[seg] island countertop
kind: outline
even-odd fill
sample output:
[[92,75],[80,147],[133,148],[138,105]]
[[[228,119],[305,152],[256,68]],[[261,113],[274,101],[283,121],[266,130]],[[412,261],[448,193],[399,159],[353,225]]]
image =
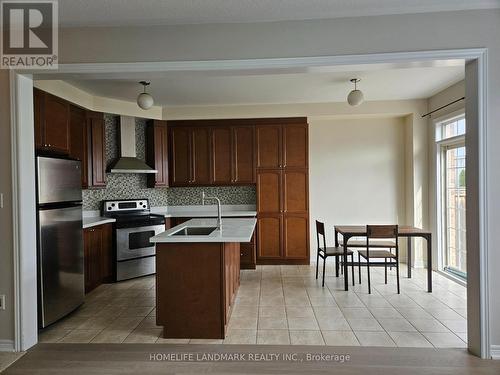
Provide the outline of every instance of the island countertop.
[[256,218],[222,218],[222,231],[217,229],[208,235],[171,235],[187,227],[217,227],[217,219],[208,219],[192,219],[169,229],[162,233],[150,238],[150,242],[155,243],[191,243],[195,242],[200,243],[207,242],[236,242],[243,243],[250,242],[255,228],[256,222]]

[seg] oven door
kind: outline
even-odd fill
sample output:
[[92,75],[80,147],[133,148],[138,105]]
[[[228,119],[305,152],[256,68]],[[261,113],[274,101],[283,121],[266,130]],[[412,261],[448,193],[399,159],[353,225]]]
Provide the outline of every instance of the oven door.
[[163,225],[154,225],[149,226],[130,228],[120,228],[116,229],[117,259],[119,261],[154,255],[155,255],[155,245],[150,242],[150,238],[164,231],[166,227]]

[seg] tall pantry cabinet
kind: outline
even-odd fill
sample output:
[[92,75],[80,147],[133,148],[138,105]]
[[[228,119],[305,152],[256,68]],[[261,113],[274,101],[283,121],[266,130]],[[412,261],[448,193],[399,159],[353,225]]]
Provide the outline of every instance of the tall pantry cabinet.
[[256,126],[256,160],[257,174],[256,183],[258,220],[257,225],[257,263],[262,264],[305,264],[309,262],[309,208],[308,185],[308,126],[305,118],[280,119],[276,124],[262,124]]

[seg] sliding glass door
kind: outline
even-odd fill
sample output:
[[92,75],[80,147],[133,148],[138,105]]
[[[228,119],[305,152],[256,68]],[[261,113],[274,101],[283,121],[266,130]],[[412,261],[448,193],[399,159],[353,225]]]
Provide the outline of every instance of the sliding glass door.
[[445,270],[454,273],[462,277],[466,278],[466,213],[465,158],[466,154],[465,145],[455,145],[446,147],[445,154],[446,171],[445,192],[446,239],[446,251],[444,259]]
[[445,122],[438,124],[438,141],[440,156],[440,189],[441,203],[440,207],[441,247],[441,264],[444,271],[464,279],[467,277],[466,264],[466,170],[465,125],[465,120],[463,115]]

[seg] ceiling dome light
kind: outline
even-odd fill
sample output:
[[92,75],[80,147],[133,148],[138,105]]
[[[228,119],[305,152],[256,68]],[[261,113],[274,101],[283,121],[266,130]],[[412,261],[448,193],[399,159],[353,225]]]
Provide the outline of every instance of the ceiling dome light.
[[347,99],[348,104],[352,106],[357,106],[361,104],[364,100],[364,96],[362,92],[363,91],[358,90],[357,87],[357,83],[360,82],[360,79],[354,78],[350,80],[354,85],[354,90],[353,90],[348,94]]
[[137,103],[139,107],[145,110],[150,109],[154,104],[154,100],[152,96],[148,93],[146,91],[146,87],[150,85],[150,82],[142,81],[138,82],[144,87],[144,92],[140,93],[137,98]]

